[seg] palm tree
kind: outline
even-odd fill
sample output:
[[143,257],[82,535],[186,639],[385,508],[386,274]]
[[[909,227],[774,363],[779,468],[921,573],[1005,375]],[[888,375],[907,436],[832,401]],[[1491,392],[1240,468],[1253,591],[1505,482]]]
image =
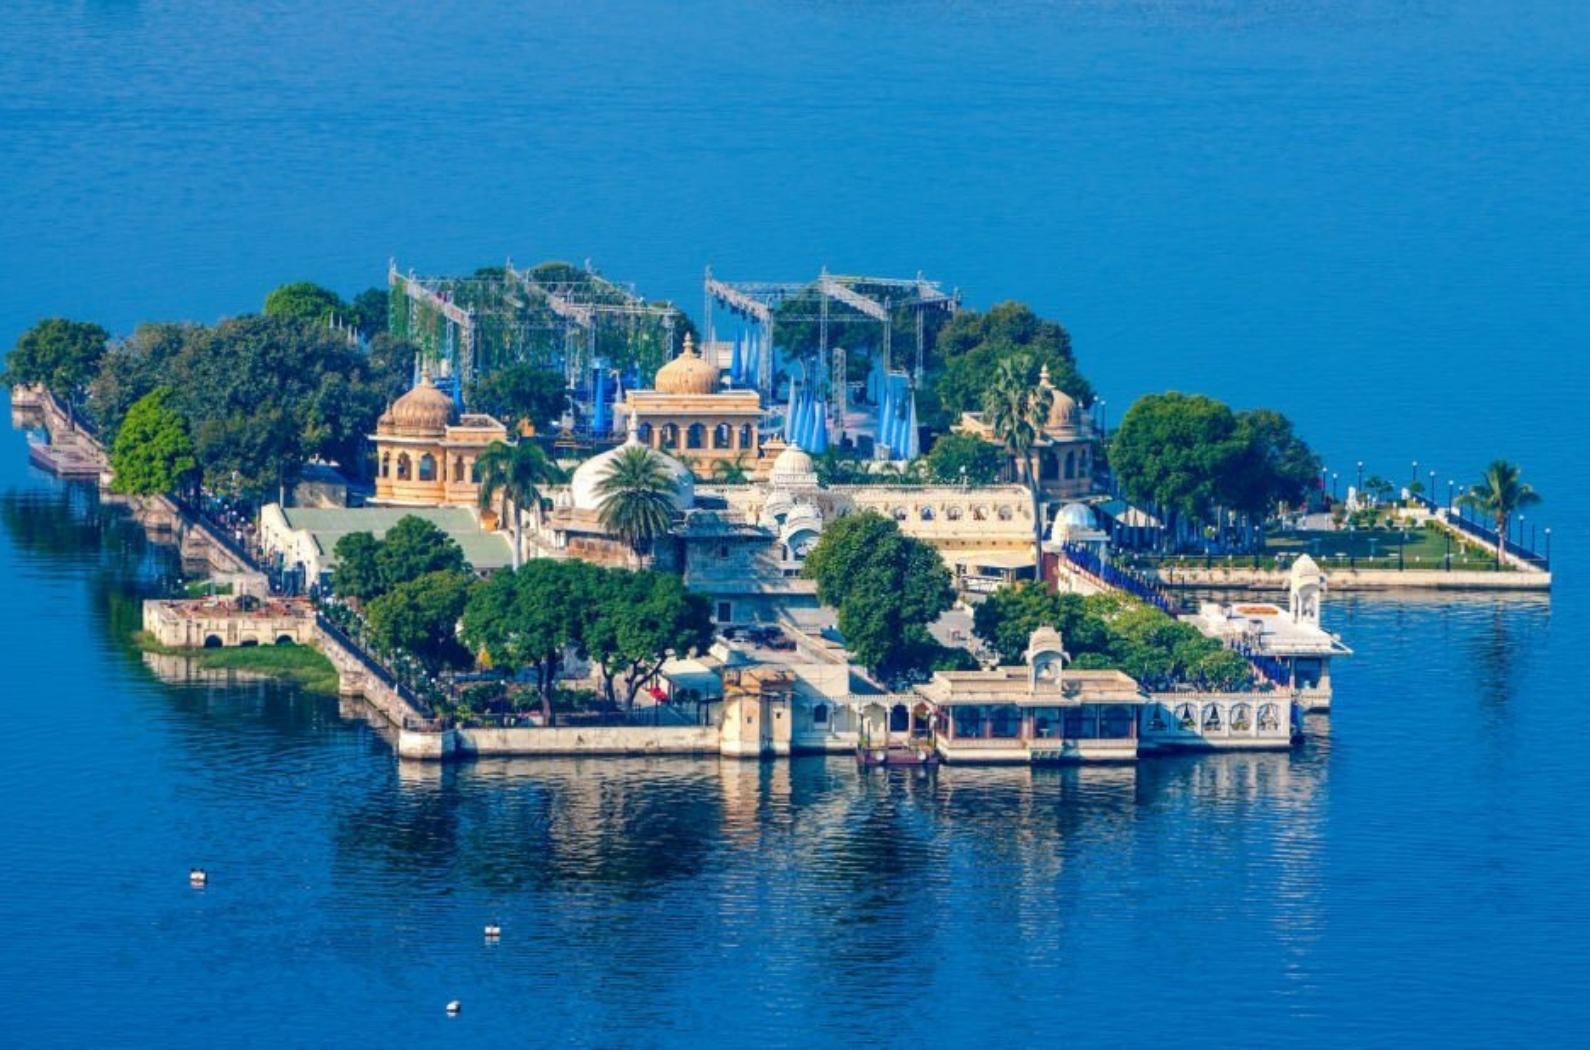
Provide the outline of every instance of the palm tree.
[[598,513],[601,523],[630,546],[638,561],[643,551],[658,537],[665,534],[671,525],[677,486],[661,456],[642,445],[627,445],[621,449],[597,484],[596,493],[601,499]]
[[1019,465],[1031,497],[1035,547],[1035,579],[1042,580],[1042,550],[1043,528],[1038,475],[1033,454],[1052,405],[1053,393],[1048,385],[1031,381],[1031,361],[1025,354],[1001,359],[991,384],[984,394],[985,417],[994,434]]
[[749,480],[749,472],[745,464],[745,456],[742,452],[732,460],[717,460],[712,467],[713,478],[718,484],[731,485],[746,484]]
[[1501,566],[1511,517],[1517,510],[1540,503],[1541,497],[1528,483],[1522,482],[1520,467],[1499,458],[1487,467],[1480,483],[1472,486],[1458,498],[1458,503],[1491,517],[1496,527],[1497,539],[1497,566]]
[[532,441],[521,441],[511,445],[496,441],[482,453],[476,462],[479,478],[479,501],[481,508],[490,507],[494,498],[500,497],[502,518],[507,518],[509,505],[513,505],[512,524],[513,541],[512,564],[516,570],[521,562],[521,508],[533,507],[539,519],[542,497],[540,486],[565,480],[564,472]]

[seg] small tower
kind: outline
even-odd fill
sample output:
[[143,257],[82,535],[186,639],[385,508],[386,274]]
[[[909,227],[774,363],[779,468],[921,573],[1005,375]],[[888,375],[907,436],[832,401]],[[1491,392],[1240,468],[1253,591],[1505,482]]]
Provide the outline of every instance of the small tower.
[[1327,579],[1316,562],[1308,554],[1302,554],[1292,565],[1289,576],[1289,613],[1294,623],[1316,627],[1320,625],[1320,603]]
[[1043,625],[1032,632],[1024,658],[1029,668],[1029,689],[1037,693],[1040,683],[1051,684],[1058,690],[1062,684],[1064,662],[1070,658],[1063,648],[1061,635],[1052,625]]

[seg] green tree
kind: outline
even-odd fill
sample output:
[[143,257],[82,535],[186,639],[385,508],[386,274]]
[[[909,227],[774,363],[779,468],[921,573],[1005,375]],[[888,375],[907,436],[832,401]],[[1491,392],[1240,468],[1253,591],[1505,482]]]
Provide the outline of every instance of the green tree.
[[934,650],[926,628],[954,603],[949,573],[933,548],[901,533],[896,523],[870,511],[843,516],[826,527],[806,560],[803,574],[816,581],[819,601],[838,610],[838,625],[846,644],[858,661],[889,682],[904,682],[920,676],[927,670],[912,658]]
[[1003,466],[1003,458],[996,446],[974,435],[955,433],[946,433],[937,438],[925,459],[927,471],[932,480],[941,484],[955,484],[963,482],[972,485],[988,485],[996,482]]
[[7,357],[4,380],[8,386],[27,383],[42,384],[63,401],[70,415],[74,416],[90,382],[94,378],[107,351],[108,333],[98,325],[61,318],[49,318],[38,322],[21,335]]
[[1239,428],[1236,417],[1226,405],[1203,396],[1172,392],[1144,396],[1132,405],[1124,417],[1109,449],[1110,464],[1128,500],[1156,508],[1164,517],[1174,536],[1188,522],[1208,522],[1218,500],[1228,493],[1248,447],[1248,437]]
[[1496,560],[1498,567],[1502,564],[1512,516],[1524,508],[1540,503],[1542,497],[1527,483],[1522,480],[1520,466],[1498,458],[1487,467],[1480,482],[1472,486],[1458,498],[1459,504],[1491,517],[1497,537]]
[[114,491],[132,495],[148,496],[174,492],[192,480],[198,468],[191,439],[180,415],[169,406],[170,388],[160,387],[134,402],[117,434],[109,456],[113,474],[112,487]]
[[349,306],[334,292],[312,282],[302,281],[282,285],[269,293],[264,302],[264,313],[267,317],[286,318],[312,322],[324,322],[334,315],[349,317],[351,312]]
[[500,497],[500,514],[502,522],[510,520],[510,505],[513,539],[512,566],[517,569],[520,565],[522,546],[522,509],[533,509],[539,519],[542,500],[541,486],[564,480],[564,473],[534,442],[523,440],[511,445],[495,441],[477,460],[479,475],[479,504],[484,508]]
[[1228,505],[1252,516],[1261,522],[1282,505],[1297,506],[1303,502],[1308,490],[1319,476],[1322,465],[1320,457],[1296,434],[1290,421],[1281,413],[1266,409],[1254,409],[1236,413],[1236,438],[1243,446],[1221,479],[1221,496]]
[[349,305],[349,318],[366,337],[387,332],[389,323],[390,297],[388,289],[384,287],[372,287],[356,295]]
[[377,556],[381,543],[371,532],[357,532],[343,535],[336,542],[333,549],[336,560],[332,581],[333,588],[338,595],[364,602],[380,595],[385,589]]
[[1093,403],[1094,391],[1076,367],[1069,335],[1060,324],[1039,317],[1025,304],[1004,301],[985,312],[959,311],[938,332],[929,361],[927,382],[921,392],[919,410],[930,425],[943,430],[951,425],[965,412],[980,410],[1002,362],[1011,358],[1025,358],[1029,382],[1036,385],[1041,368],[1048,367],[1052,383],[1084,406]]
[[402,649],[414,654],[433,670],[445,665],[468,666],[470,655],[457,638],[458,624],[477,580],[467,572],[444,570],[427,572],[395,585],[386,593],[372,600],[366,608],[366,617],[374,638],[385,650]]
[[659,537],[666,535],[672,523],[678,486],[661,457],[644,446],[627,445],[611,460],[605,475],[597,481],[596,494],[600,500],[598,515],[602,524],[631,547],[639,560]]
[[474,652],[484,655],[495,667],[532,670],[545,715],[551,717],[551,696],[566,652],[584,653],[587,624],[601,612],[608,570],[577,560],[536,559],[513,571],[495,573],[473,592],[462,616],[461,636]]
[[1022,663],[1031,633],[1042,626],[1052,626],[1061,633],[1068,651],[1076,657],[1084,653],[1109,653],[1111,636],[1102,619],[1088,610],[1081,595],[1057,593],[1042,585],[1027,584],[999,588],[978,605],[974,613],[974,633],[999,655],[1002,664]]
[[985,418],[995,435],[1021,466],[1022,478],[1028,489],[1033,518],[1035,579],[1042,579],[1043,518],[1037,469],[1034,452],[1053,402],[1053,392],[1047,387],[1027,381],[1031,362],[1021,356],[1001,361],[993,382],[985,394],[984,408]]
[[465,572],[469,566],[458,543],[437,526],[415,515],[409,514],[399,519],[380,540],[375,559],[384,591],[391,591],[401,584],[435,572]]
[[712,467],[712,479],[719,484],[726,485],[736,485],[749,483],[750,474],[745,462],[745,454],[738,454],[733,460],[717,460]]
[[516,363],[492,371],[473,382],[466,392],[466,399],[472,410],[492,415],[512,428],[521,420],[528,420],[541,431],[558,419],[568,406],[567,385],[561,372],[529,363]]
[[630,709],[640,688],[653,678],[670,655],[684,656],[692,651],[705,651],[714,636],[709,603],[705,597],[688,591],[678,576],[647,570],[608,570],[600,580],[600,596],[583,630],[586,653],[602,667],[608,700],[617,703],[616,685],[623,684],[623,704]]

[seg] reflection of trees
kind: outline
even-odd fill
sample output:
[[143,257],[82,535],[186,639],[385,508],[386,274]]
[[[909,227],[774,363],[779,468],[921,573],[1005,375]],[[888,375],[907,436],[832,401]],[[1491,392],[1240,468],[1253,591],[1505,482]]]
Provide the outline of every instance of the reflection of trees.
[[99,549],[105,532],[112,522],[112,515],[98,502],[96,490],[87,483],[58,483],[48,488],[7,491],[0,495],[0,519],[15,547],[36,559],[52,562],[82,562],[84,556]]

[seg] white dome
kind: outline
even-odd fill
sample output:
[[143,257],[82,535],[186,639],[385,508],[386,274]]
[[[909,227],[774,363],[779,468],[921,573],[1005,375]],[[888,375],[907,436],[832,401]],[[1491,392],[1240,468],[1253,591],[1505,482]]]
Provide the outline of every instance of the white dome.
[[[603,501],[597,489],[612,468],[612,464],[625,449],[631,447],[644,447],[632,433],[629,440],[623,444],[591,458],[580,464],[573,473],[569,487],[574,508],[578,510],[598,511]],[[675,486],[674,502],[675,510],[682,512],[694,506],[693,476],[686,466],[670,456],[655,450],[649,450],[673,477]]]
[[1096,527],[1096,523],[1092,510],[1086,505],[1074,502],[1063,505],[1056,515],[1055,524],[1077,529],[1090,529]]
[[813,486],[817,484],[817,479],[814,463],[810,455],[798,446],[790,445],[780,452],[774,461],[769,477],[770,486],[779,487]]

